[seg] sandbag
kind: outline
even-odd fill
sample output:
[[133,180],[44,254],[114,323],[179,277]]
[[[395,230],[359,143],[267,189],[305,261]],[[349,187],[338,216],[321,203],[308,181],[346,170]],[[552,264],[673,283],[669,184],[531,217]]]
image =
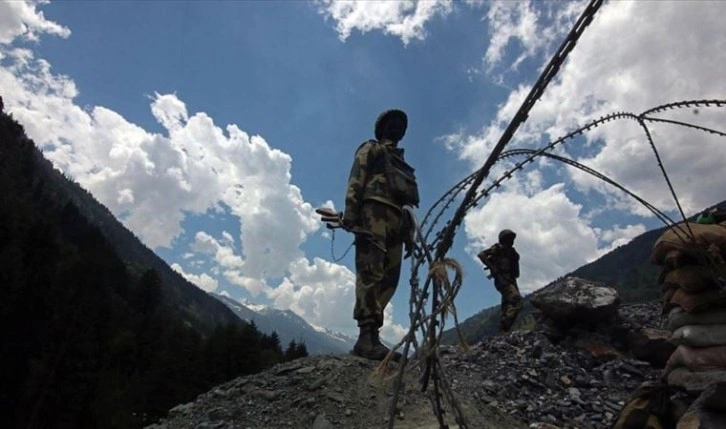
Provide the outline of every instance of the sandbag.
[[667,330],[675,331],[679,328],[686,325],[715,325],[726,324],[726,308],[718,309],[714,309],[697,313],[689,313],[685,311],[680,307],[677,306],[672,308],[668,314],[666,325]]
[[701,409],[723,413],[726,413],[726,382],[721,383],[712,383],[692,404],[690,409]]
[[665,370],[668,373],[676,368],[683,367],[694,372],[698,372],[720,370],[726,371],[726,345],[696,348],[684,345],[680,345],[667,361]]
[[726,414],[703,410],[692,410],[694,411],[689,411],[677,422],[676,429],[726,429]]
[[726,345],[726,324],[721,324],[717,325],[686,325],[679,328],[672,333],[670,341],[677,345],[686,345],[692,347],[709,347],[722,346]]
[[663,429],[665,426],[664,421],[668,419],[669,395],[669,390],[667,385],[663,383],[653,382],[646,382],[639,387],[630,397],[620,412],[616,421],[612,429]]
[[721,429],[726,428],[726,383],[711,383],[691,405],[687,411],[679,420],[676,429]]
[[719,271],[712,267],[699,265],[687,265],[682,267],[668,270],[659,284],[667,285],[667,289],[673,287],[674,285],[689,292],[699,292],[708,289],[718,289],[719,287],[716,279]]
[[664,303],[663,312],[666,313],[676,306],[680,306],[685,312],[702,312],[711,309],[715,309],[726,308],[726,290],[708,290],[696,293],[690,293],[679,288],[677,289],[671,289],[667,291],[663,298]]
[[688,265],[698,264],[699,260],[688,253],[683,251],[675,249],[667,251],[663,259],[662,265],[664,266],[664,271],[661,275],[665,275],[668,271],[672,269],[677,268]]
[[699,394],[707,388],[710,384],[717,383],[726,382],[726,370],[703,371],[699,372],[691,371],[684,367],[677,367],[667,374],[667,380],[669,385],[681,387],[691,394]]
[[[694,257],[698,260],[702,259],[701,252],[709,252],[711,257],[720,257],[722,260],[726,255],[726,222],[715,224],[701,224],[689,222],[687,228],[685,224],[681,223],[666,230],[656,242],[651,255],[651,262],[656,265],[664,265],[666,260],[666,256],[673,257],[672,252],[669,256],[670,251],[676,250],[681,252],[689,257]],[[695,239],[695,243],[690,240],[688,230],[693,233]]]

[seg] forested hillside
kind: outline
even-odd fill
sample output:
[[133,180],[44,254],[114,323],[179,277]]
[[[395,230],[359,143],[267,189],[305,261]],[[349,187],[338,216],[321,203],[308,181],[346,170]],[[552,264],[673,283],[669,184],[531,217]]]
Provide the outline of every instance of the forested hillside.
[[282,350],[277,334],[263,335],[254,326],[242,322],[223,305],[189,283],[180,282],[165,264],[126,230],[88,193],[53,169],[16,121],[0,112],[0,323],[0,412],[4,428],[134,428],[153,421],[175,405],[188,401],[212,386],[237,376],[256,372],[304,353],[304,349]]

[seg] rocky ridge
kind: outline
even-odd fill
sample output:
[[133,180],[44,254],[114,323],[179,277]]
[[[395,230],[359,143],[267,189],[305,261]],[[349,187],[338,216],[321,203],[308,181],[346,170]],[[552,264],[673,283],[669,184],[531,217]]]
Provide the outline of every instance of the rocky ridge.
[[[575,326],[553,343],[546,330],[512,333],[489,338],[465,351],[459,346],[441,347],[440,354],[447,376],[472,428],[603,428],[611,426],[630,393],[644,381],[657,379],[662,372],[648,363],[634,358],[628,347],[628,334],[644,328],[661,328],[659,304],[621,305],[614,320],[594,327]],[[387,416],[392,393],[392,377],[398,368],[394,363],[385,371],[380,370],[379,363],[345,355],[309,357],[279,365],[263,373],[237,378],[198,397],[195,401],[174,407],[167,418],[152,428],[305,428],[322,429],[345,428],[387,428]],[[404,393],[399,400],[394,428],[439,428],[427,394],[420,392],[418,367],[413,360],[406,369]],[[448,413],[450,427],[457,427]]]

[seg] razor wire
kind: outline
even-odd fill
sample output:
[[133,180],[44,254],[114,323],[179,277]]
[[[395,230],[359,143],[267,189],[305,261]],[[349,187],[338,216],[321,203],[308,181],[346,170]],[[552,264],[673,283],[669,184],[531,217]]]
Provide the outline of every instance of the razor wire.
[[[654,113],[680,108],[726,106],[726,100],[687,100],[656,107],[641,113],[618,112],[601,117],[538,149],[513,149],[500,153],[496,161],[519,157],[525,158],[505,171],[488,186],[479,192],[465,205],[464,214],[474,208],[483,199],[488,197],[507,180],[540,157],[552,159],[587,173],[623,192],[645,207],[658,219],[673,231],[683,241],[692,240],[692,233],[683,229],[675,220],[646,200],[605,174],[570,158],[551,152],[556,146],[574,141],[579,136],[608,122],[626,119],[635,120],[646,132],[646,138],[658,160],[659,168],[666,174],[654,141],[646,123],[667,123],[690,128],[726,138],[726,132],[694,124],[650,116]],[[448,307],[432,308],[431,314],[427,315],[424,308],[428,295],[427,291],[430,284],[441,287],[442,280],[431,279],[435,269],[430,268],[424,290],[419,289],[418,270],[426,262],[433,268],[437,262],[431,252],[439,245],[444,231],[452,225],[451,221],[428,242],[434,226],[453,203],[461,192],[471,186],[476,176],[482,170],[477,170],[456,184],[434,203],[420,224],[414,220],[415,233],[420,246],[413,256],[410,283],[411,287],[410,314],[412,323],[408,333],[394,348],[405,347],[396,385],[400,384],[410,348],[413,344],[418,355],[435,353],[439,342],[428,345],[428,349],[420,350],[416,342],[415,332],[420,329],[423,338],[432,335],[431,320],[451,314],[460,340],[462,340],[454,304],[460,285],[444,290],[440,301],[446,303]],[[452,393],[441,363],[438,359],[425,367],[421,382],[425,390],[430,378],[434,381],[434,391],[432,403],[440,424],[445,427],[440,397],[444,396],[454,411],[459,427],[467,427],[460,407]],[[436,329],[438,341],[444,329],[443,318]],[[454,266],[450,259],[442,258],[446,267]],[[398,397],[398,389],[394,389],[393,411]],[[668,179],[667,184],[676,201],[677,197]],[[424,234],[423,227],[430,219],[431,224]],[[685,225],[689,225],[684,214],[679,209]],[[439,206],[439,212],[434,215],[434,209]]]
[[[553,79],[602,4],[604,0],[590,0],[571,30],[534,85],[491,153],[484,165],[467,185],[458,186],[459,190],[467,189],[466,194],[456,213],[439,236],[434,257],[430,252],[435,248],[424,241],[420,243],[425,257],[419,257],[412,263],[411,322],[408,333],[404,337],[405,346],[398,375],[394,384],[394,394],[389,413],[389,429],[393,428],[398,397],[407,360],[407,351],[414,341],[417,327],[421,327],[423,342],[417,353],[425,352],[422,359],[423,371],[421,380],[422,391],[426,391],[430,380],[433,380],[433,392],[430,396],[434,412],[441,428],[447,428],[444,417],[445,411],[442,404],[445,400],[452,409],[455,421],[461,429],[469,428],[466,418],[451,389],[438,356],[438,347],[448,313],[456,314],[454,300],[460,286],[461,270],[456,261],[445,258],[457,230],[476,195],[476,191],[520,125],[525,122],[531,109],[539,99],[551,80]],[[425,259],[429,262],[429,270],[423,289],[418,291],[417,271]],[[429,298],[430,288],[431,314],[425,316],[424,305]],[[448,279],[448,271],[451,267],[455,273],[455,280],[452,284]],[[417,238],[422,239],[421,229],[416,225]]]
[[[685,100],[655,107],[641,113],[617,112],[597,119],[538,149],[515,149],[503,152],[519,125],[526,120],[527,114],[554,75],[581,33],[599,7],[601,2],[592,0],[570,34],[544,72],[482,167],[457,183],[433,204],[420,224],[416,220],[412,210],[408,209],[413,220],[418,246],[412,257],[411,270],[410,329],[393,350],[403,347],[400,365],[395,378],[393,396],[388,418],[389,428],[393,428],[397,403],[410,350],[412,346],[423,372],[420,381],[424,392],[431,383],[434,391],[429,395],[434,412],[441,428],[447,428],[443,403],[448,403],[457,424],[462,429],[470,427],[459,403],[454,395],[438,354],[438,348],[448,314],[453,316],[455,328],[463,347],[467,347],[460,330],[454,303],[461,285],[461,269],[457,262],[446,257],[456,232],[466,214],[507,180],[540,157],[549,158],[582,171],[627,194],[650,211],[656,218],[672,229],[681,240],[693,240],[693,235],[647,124],[652,123],[665,123],[681,126],[724,137],[726,132],[690,123],[651,116],[668,110],[697,107],[726,107],[726,100]],[[606,123],[623,119],[633,120],[642,128],[687,231],[665,213],[638,195],[605,174],[574,160],[552,152],[557,145],[567,143]],[[485,179],[496,162],[514,157],[524,157],[481,191],[477,189]],[[465,195],[453,217],[431,238],[435,226],[465,190]],[[427,262],[429,268],[423,288],[419,285],[418,271]],[[425,304],[431,298],[431,313],[426,315]],[[455,279],[452,283],[448,278],[448,270],[453,270]],[[418,345],[417,332],[421,334],[423,344]],[[385,367],[387,359],[380,366]]]

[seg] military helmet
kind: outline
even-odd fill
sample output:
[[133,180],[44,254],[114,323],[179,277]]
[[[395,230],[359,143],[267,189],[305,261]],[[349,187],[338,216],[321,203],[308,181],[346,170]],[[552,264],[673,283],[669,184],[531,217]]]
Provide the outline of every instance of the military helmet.
[[[380,140],[385,137],[389,137],[397,141],[401,139],[405,134],[407,127],[407,117],[406,113],[398,109],[391,109],[383,112],[379,115],[375,123],[375,136],[376,140]],[[389,130],[387,126],[391,120],[397,120],[396,129]],[[386,135],[391,132],[394,135]]]
[[500,243],[504,241],[506,238],[511,236],[511,240],[513,241],[516,237],[516,233],[511,230],[507,229],[503,229],[505,230],[500,231],[498,238]]

